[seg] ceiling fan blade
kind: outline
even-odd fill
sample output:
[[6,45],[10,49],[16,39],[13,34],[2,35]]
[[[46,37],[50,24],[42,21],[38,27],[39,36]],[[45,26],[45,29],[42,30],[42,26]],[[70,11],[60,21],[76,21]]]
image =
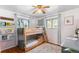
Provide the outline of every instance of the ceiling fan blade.
[[31,7],[38,8],[38,6],[37,6],[33,6]]
[[43,14],[47,13],[43,10],[40,10],[44,13]]
[[36,10],[32,12],[34,13],[32,14],[34,14],[38,11]]
[[36,6],[31,6],[34,7],[36,8]]
[[49,8],[49,6],[45,6],[42,8]]

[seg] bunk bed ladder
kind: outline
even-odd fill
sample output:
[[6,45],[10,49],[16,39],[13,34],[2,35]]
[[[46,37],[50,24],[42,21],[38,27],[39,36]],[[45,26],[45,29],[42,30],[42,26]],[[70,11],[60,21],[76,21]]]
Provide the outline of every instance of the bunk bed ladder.
[[43,28],[43,32],[44,30],[43,34],[45,41],[45,42],[49,42],[48,41],[46,30],[44,26]]

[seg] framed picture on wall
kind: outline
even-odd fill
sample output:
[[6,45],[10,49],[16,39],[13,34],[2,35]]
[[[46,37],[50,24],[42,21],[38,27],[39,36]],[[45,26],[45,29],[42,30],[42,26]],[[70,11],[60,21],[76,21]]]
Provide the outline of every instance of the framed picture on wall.
[[74,23],[74,16],[68,16],[64,18],[64,21],[66,25],[73,25]]

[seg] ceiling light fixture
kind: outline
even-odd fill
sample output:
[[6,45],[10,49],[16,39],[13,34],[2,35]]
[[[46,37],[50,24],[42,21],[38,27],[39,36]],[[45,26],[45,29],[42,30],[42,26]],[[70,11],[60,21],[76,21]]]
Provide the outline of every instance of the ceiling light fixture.
[[46,13],[45,9],[50,7],[48,6],[42,5],[38,5],[36,6],[32,6],[37,9],[34,11],[33,10],[33,14],[37,13],[41,13],[45,14]]

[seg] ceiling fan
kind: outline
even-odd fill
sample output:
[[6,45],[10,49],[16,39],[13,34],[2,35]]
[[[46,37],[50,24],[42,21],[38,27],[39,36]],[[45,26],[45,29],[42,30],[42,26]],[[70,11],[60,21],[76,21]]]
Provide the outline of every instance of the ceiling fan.
[[48,8],[49,8],[49,6],[41,5],[36,5],[38,6],[33,6],[36,10],[33,11],[33,14],[37,13],[41,13],[45,14],[46,13],[45,9]]

